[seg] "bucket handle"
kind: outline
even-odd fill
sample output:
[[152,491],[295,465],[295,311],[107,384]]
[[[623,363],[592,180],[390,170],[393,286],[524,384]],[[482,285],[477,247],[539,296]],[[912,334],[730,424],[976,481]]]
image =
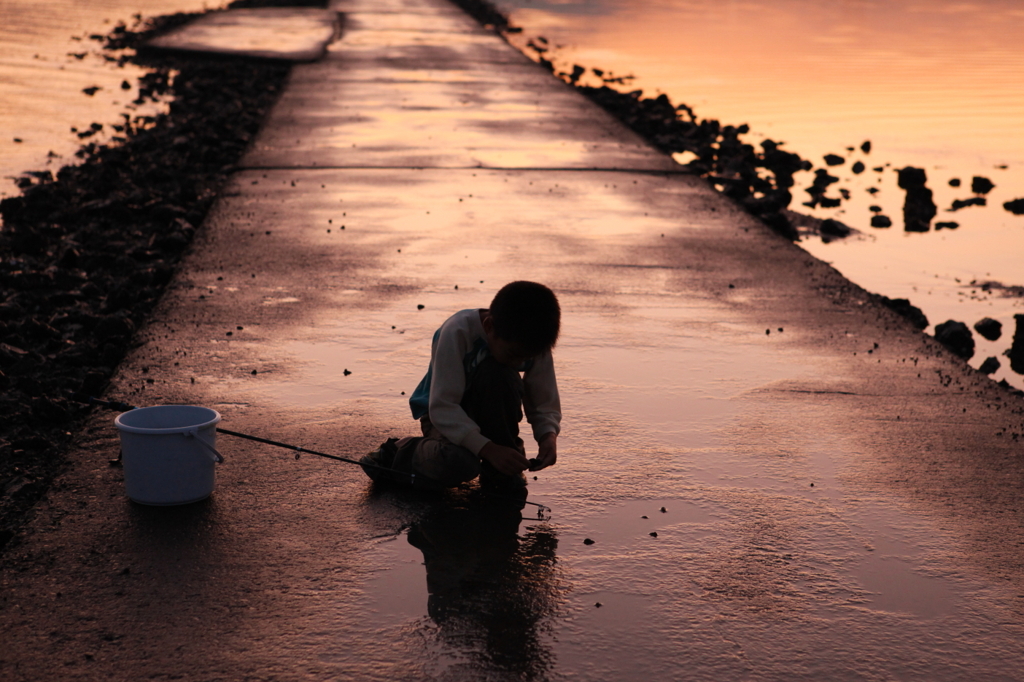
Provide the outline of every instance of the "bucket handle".
[[193,438],[205,448],[208,450],[208,453],[215,463],[224,463],[224,457],[220,454],[218,450],[209,444],[199,436],[196,430],[189,430],[180,433],[187,438]]

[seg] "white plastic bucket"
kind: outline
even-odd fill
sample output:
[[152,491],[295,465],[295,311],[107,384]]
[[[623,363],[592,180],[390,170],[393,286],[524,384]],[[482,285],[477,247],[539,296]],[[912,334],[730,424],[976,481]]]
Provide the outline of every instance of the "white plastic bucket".
[[138,503],[149,505],[174,505],[187,504],[205,499],[212,493],[215,481],[215,464],[224,460],[216,449],[216,426],[222,416],[214,410],[202,407],[182,405],[167,405],[142,408],[122,413],[115,420],[120,436],[126,491],[129,498]]

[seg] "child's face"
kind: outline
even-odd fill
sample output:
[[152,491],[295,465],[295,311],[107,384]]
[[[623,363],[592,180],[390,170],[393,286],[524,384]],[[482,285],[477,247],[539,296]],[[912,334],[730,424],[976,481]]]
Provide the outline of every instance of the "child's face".
[[525,352],[520,344],[503,339],[495,333],[493,321],[488,311],[481,311],[481,320],[486,336],[490,354],[499,363],[513,368],[518,369],[534,356]]
[[488,347],[491,355],[501,364],[518,369],[533,356],[524,352],[521,345],[504,340],[498,337],[492,332],[488,334]]

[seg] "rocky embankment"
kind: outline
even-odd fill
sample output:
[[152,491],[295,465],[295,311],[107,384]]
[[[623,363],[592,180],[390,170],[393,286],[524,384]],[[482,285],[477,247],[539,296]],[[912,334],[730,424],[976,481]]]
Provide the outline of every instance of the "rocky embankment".
[[86,144],[78,153],[80,163],[62,168],[55,177],[49,172],[27,172],[18,180],[22,193],[0,203],[0,416],[0,548],[13,537],[26,512],[38,500],[63,465],[65,452],[84,407],[71,397],[77,393],[100,395],[140,326],[154,306],[235,163],[243,153],[284,84],[290,66],[279,62],[155,53],[140,49],[146,39],[192,18],[193,14],[155,18],[132,28],[119,26],[106,36],[93,36],[107,57],[136,63],[150,70],[139,82],[140,99],[171,101],[167,113],[151,117],[124,117],[115,128],[119,136],[109,145]]

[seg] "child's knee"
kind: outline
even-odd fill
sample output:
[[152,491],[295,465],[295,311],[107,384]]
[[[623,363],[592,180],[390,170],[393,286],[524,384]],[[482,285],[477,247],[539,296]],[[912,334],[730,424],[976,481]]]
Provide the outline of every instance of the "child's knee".
[[451,487],[476,478],[480,473],[480,461],[478,457],[465,448],[453,444],[443,439],[423,438],[417,445],[412,457],[413,469],[417,474],[427,477],[445,487]]

